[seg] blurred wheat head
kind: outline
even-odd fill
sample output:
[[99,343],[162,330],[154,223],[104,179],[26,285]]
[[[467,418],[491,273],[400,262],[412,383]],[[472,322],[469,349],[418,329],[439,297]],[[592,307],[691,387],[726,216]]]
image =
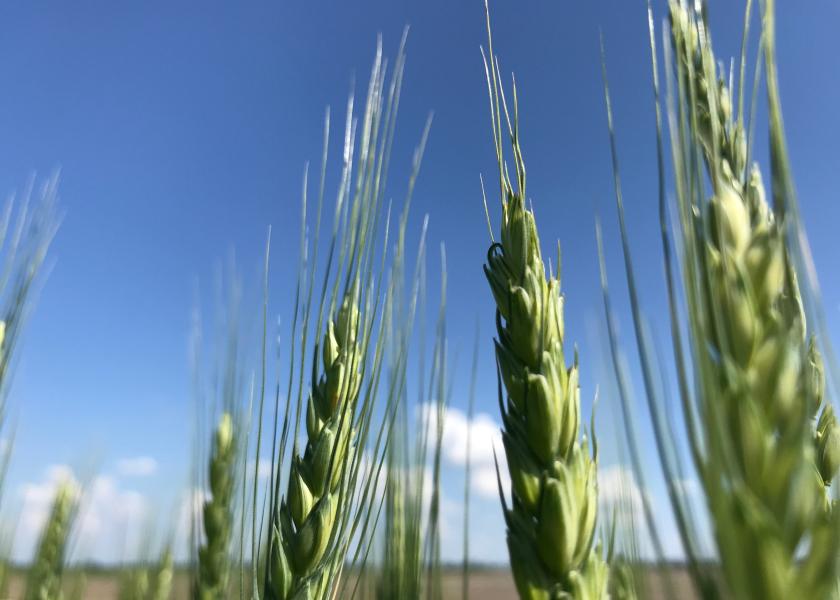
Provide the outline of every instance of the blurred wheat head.
[[56,490],[49,515],[44,525],[33,561],[28,571],[24,599],[29,600],[60,600],[62,596],[62,576],[71,528],[78,504],[78,488],[70,482],[62,482]]
[[202,508],[202,522],[205,539],[198,549],[198,568],[194,585],[196,598],[207,600],[226,598],[230,592],[229,581],[232,560],[231,555],[232,538],[235,528],[235,492],[237,480],[238,440],[238,428],[231,413],[226,410],[221,414],[213,435],[207,474],[209,496]]
[[[419,331],[419,352],[417,356],[407,354],[411,331],[401,327],[392,332],[391,377],[395,384],[388,387],[399,396],[394,423],[386,454],[384,521],[381,538],[381,562],[376,573],[373,592],[368,596],[382,600],[402,599],[413,600],[441,598],[440,478],[443,435],[446,411],[451,391],[448,381],[446,326],[446,269],[442,263],[441,294],[430,372],[425,373],[425,331]],[[413,323],[417,300],[421,316],[426,309],[424,251],[421,245],[413,283],[421,293],[408,302],[396,301],[392,305],[394,323]],[[418,392],[414,415],[409,409],[407,386],[407,369],[410,358],[417,358]],[[393,279],[398,282],[403,279],[403,265],[398,262]]]
[[[838,465],[833,439],[837,425],[830,407],[824,407],[824,375],[818,347],[808,330],[797,271],[785,231],[795,215],[787,209],[784,194],[778,188],[789,175],[787,165],[772,161],[775,203],[772,210],[766,200],[760,167],[750,161],[742,98],[736,103],[725,74],[719,71],[706,18],[685,4],[670,2],[671,39],[678,100],[672,133],[687,310],[697,392],[697,410],[687,418],[699,417],[700,433],[693,439],[697,463],[715,525],[715,537],[729,588],[737,597],[784,598],[803,593],[809,597],[824,597],[833,589],[838,575],[838,516],[832,511],[827,489]],[[773,68],[773,3],[763,5],[763,40],[768,67]],[[771,153],[777,158],[781,152],[779,135],[771,135]],[[744,75],[738,89],[744,95]],[[812,427],[819,414],[820,427]]]
[[[752,1],[747,2],[739,69],[727,72],[714,54],[706,4],[671,0],[665,47],[668,90],[668,115],[676,204],[673,232],[667,218],[656,48],[652,12],[649,5],[660,180],[660,214],[675,363],[689,447],[705,496],[724,582],[702,563],[696,516],[677,487],[684,476],[675,432],[666,426],[668,408],[650,381],[655,360],[639,312],[624,220],[608,94],[607,101],[622,236],[639,350],[658,448],[682,542],[700,593],[708,598],[729,594],[739,598],[827,597],[837,593],[840,525],[829,488],[838,468],[837,425],[826,391],[824,367],[819,348],[821,330],[806,322],[807,306],[815,306],[815,283],[808,277],[803,289],[802,231],[783,132],[775,58],[774,1],[761,2],[761,32],[753,82],[746,81]],[[760,165],[752,160],[752,132],[758,114],[755,107],[762,73],[767,87],[773,204],[767,201]],[[670,233],[678,241],[679,265],[671,264]],[[673,274],[682,273],[682,288]],[[751,97],[751,111],[743,108]]]

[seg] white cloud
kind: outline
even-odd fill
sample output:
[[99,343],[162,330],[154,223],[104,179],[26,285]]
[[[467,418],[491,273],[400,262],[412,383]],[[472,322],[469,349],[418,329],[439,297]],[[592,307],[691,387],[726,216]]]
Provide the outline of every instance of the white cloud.
[[154,458],[147,456],[138,456],[140,457],[125,458],[117,461],[117,472],[120,476],[131,477],[143,477],[150,476],[156,473],[158,467],[158,463]]
[[[443,458],[450,464],[460,467],[465,467],[467,463],[467,439],[469,434],[470,447],[469,454],[471,466],[471,488],[480,496],[486,498],[498,498],[497,476],[494,459],[494,451],[499,464],[499,472],[506,495],[510,495],[510,484],[500,426],[491,416],[485,413],[479,413],[470,420],[464,411],[454,408],[448,408],[445,412],[441,445]],[[431,436],[435,435],[437,419],[437,408],[429,403],[420,407],[420,421],[423,428],[428,419],[428,428]]]
[[189,546],[193,523],[199,524],[202,515],[204,503],[210,498],[209,493],[201,489],[193,488],[188,490],[182,495],[178,511],[177,521],[175,529],[176,535],[176,540],[175,545],[177,550],[185,552]]
[[[665,557],[670,560],[683,560],[685,556],[682,542],[668,497],[653,492],[640,486],[629,468],[617,465],[599,468],[599,501],[601,513],[600,522],[608,526],[615,517],[619,539],[636,537],[642,557],[653,558],[654,549],[645,517],[643,501],[647,501],[653,513],[654,524],[661,541]],[[705,506],[704,494],[700,483],[694,477],[675,481],[673,485],[686,502],[690,517],[696,528],[696,540],[700,555],[706,558],[712,558],[714,545],[711,526]]]
[[20,516],[14,547],[15,560],[27,560],[31,557],[49,514],[56,491],[61,484],[69,484],[77,491],[79,505],[77,519],[73,527],[74,547],[79,549],[75,558],[101,560],[113,560],[121,557],[114,555],[129,545],[137,543],[137,535],[147,512],[146,502],[143,496],[135,491],[123,489],[116,478],[109,476],[99,476],[86,483],[82,484],[67,465],[54,465],[46,469],[41,480],[22,484],[19,488]]
[[[256,473],[259,480],[262,481],[269,479],[272,473],[272,466],[270,458],[260,458],[258,467],[256,469]],[[255,469],[256,462],[254,458],[248,461],[247,471],[249,480],[252,480]]]
[[28,482],[21,485],[19,489],[19,494],[22,504],[17,535],[19,540],[15,545],[16,552],[19,545],[24,547],[27,557],[32,553],[36,541],[48,517],[58,487],[62,484],[68,484],[78,490],[79,486],[70,468],[65,465],[52,465],[45,470],[42,480],[37,482]]
[[136,491],[123,489],[115,478],[108,476],[98,476],[89,485],[85,491],[80,509],[78,527],[80,538],[80,542],[83,546],[92,543],[117,529],[124,529],[132,525],[141,526],[141,522],[146,515],[146,501],[142,494]]
[[689,479],[683,479],[674,481],[674,486],[677,492],[689,501],[692,501],[703,498],[703,491],[698,480],[693,478]]
[[[496,468],[494,464],[483,464],[472,467],[471,478],[472,487],[479,496],[486,498],[498,498],[498,482]],[[511,486],[509,475],[504,460],[501,460],[499,467],[499,474],[501,477],[502,487],[506,498],[510,500]]]
[[606,467],[600,467],[598,473],[599,495],[599,502],[608,511],[620,509],[638,515],[643,509],[643,492],[629,469],[619,465],[613,465]]
[[[643,525],[645,523],[644,506],[645,499],[653,500],[638,484],[631,470],[621,465],[600,466],[598,473],[599,509],[599,520],[602,526],[608,529],[615,523],[617,537],[620,543],[635,539],[646,556],[650,548],[650,539]],[[664,531],[667,518],[664,514],[662,521],[657,524],[657,529]]]
[[372,459],[369,451],[365,450],[360,458],[359,469],[359,473],[357,479],[357,485],[360,493],[369,480],[377,473],[377,480],[373,491],[377,495],[384,494],[387,481],[387,460],[382,461],[381,467],[378,459],[376,462]]

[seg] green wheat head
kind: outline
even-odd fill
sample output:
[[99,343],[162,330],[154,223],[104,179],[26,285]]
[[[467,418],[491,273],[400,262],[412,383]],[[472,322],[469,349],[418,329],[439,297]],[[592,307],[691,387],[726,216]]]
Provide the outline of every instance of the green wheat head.
[[[448,400],[445,332],[446,276],[444,268],[441,284],[441,300],[431,367],[427,384],[423,359],[419,361],[419,393],[415,407],[419,409],[417,434],[411,435],[407,397],[401,398],[393,434],[387,449],[387,461],[382,552],[382,564],[377,577],[374,597],[380,600],[439,598],[441,594],[439,510],[440,492],[440,471],[443,431]],[[396,313],[394,323],[406,324],[397,331],[394,352],[394,376],[399,382],[395,389],[406,392],[406,365],[405,346],[409,341],[414,309],[408,308],[408,314]],[[425,349],[425,334],[421,330],[419,347]],[[396,311],[407,310],[399,301],[393,305]],[[421,314],[425,307],[425,297],[421,297]],[[424,258],[422,246],[417,264]],[[421,293],[425,294],[425,283],[421,283]]]
[[171,597],[174,571],[173,557],[171,548],[168,544],[162,552],[160,557],[151,574],[147,600],[167,600]]
[[[681,230],[684,247],[684,276],[698,394],[697,410],[702,426],[698,467],[714,522],[715,535],[728,586],[736,596],[746,598],[824,597],[836,584],[840,546],[838,514],[832,510],[827,488],[838,467],[836,420],[829,405],[823,407],[824,377],[819,351],[807,331],[800,289],[786,238],[787,216],[782,205],[769,208],[758,164],[750,165],[742,110],[737,107],[724,75],[719,73],[706,20],[685,4],[670,2],[671,37],[679,100],[677,105],[679,129],[673,133]],[[704,177],[710,182],[709,198],[704,198]],[[765,5],[765,20],[772,17],[772,3]],[[765,45],[772,33],[765,29]],[[816,432],[812,422],[819,415]]]
[[[19,340],[39,292],[41,276],[50,246],[58,229],[60,218],[57,212],[59,178],[56,173],[36,188],[34,179],[31,180],[18,202],[11,198],[0,213],[0,430],[5,424],[7,396],[13,374]],[[0,496],[2,496],[3,484],[11,456],[13,443],[0,455]]]
[[350,408],[355,406],[361,383],[360,364],[361,352],[357,338],[359,331],[359,313],[355,294],[348,294],[344,299],[336,318],[329,322],[323,345],[323,374],[313,387],[307,406],[306,424],[308,440],[303,456],[293,456],[287,495],[280,509],[279,529],[272,532],[274,541],[270,558],[272,590],[277,598],[288,598],[304,589],[305,597],[323,597],[326,582],[317,576],[317,568],[324,557],[336,523],[336,516],[341,498],[338,487],[345,473],[345,453],[353,451],[348,442],[356,435],[351,426]]
[[[499,167],[502,204],[501,238],[491,246],[484,269],[498,310],[496,352],[500,374],[508,395],[503,408],[503,438],[513,490],[512,508],[505,507],[508,545],[514,578],[522,599],[575,598],[603,598],[607,597],[608,569],[595,542],[597,510],[597,451],[590,455],[588,440],[580,437],[580,397],[577,358],[568,368],[565,361],[563,307],[559,278],[546,273],[533,212],[525,205],[525,170],[518,134],[516,89],[514,85],[513,124],[509,118],[491,42],[489,56],[485,56],[494,138]],[[502,156],[503,109],[511,142],[517,185],[513,185]]]
[[[197,424],[193,448],[193,489],[201,490],[207,494],[191,525],[191,594],[195,599],[208,600],[226,598],[230,596],[235,534],[244,535],[245,505],[240,493],[245,492],[245,448],[247,444],[247,433],[243,416],[243,403],[241,331],[241,286],[235,266],[231,266],[224,279],[221,300],[216,308],[219,327],[211,350],[215,358],[209,366],[210,377],[202,373],[202,337],[200,313],[197,309],[194,314],[193,349],[196,420]],[[240,553],[240,563],[245,561]],[[212,420],[207,424],[207,415]]]
[[234,526],[234,494],[236,478],[237,456],[237,444],[234,420],[229,412],[224,411],[214,432],[208,466],[209,497],[204,504],[202,514],[205,537],[205,541],[198,551],[198,569],[195,591],[196,598],[203,600],[226,598],[228,594],[228,584],[231,560],[230,553],[232,533]]
[[76,506],[76,488],[69,483],[62,483],[57,489],[49,516],[44,526],[32,565],[29,570],[24,598],[28,600],[59,600],[63,597],[62,590],[62,574],[64,569],[65,555]]
[[[802,234],[782,128],[775,59],[774,6],[772,0],[762,2],[761,41],[768,96],[773,207],[766,200],[760,166],[751,163],[752,139],[745,126],[746,63],[752,2],[747,2],[737,93],[733,93],[734,73],[725,74],[713,51],[705,4],[671,0],[666,60],[669,97],[668,115],[676,194],[676,232],[681,262],[683,310],[672,264],[667,216],[657,61],[650,4],[651,53],[656,104],[661,228],[679,392],[693,461],[704,489],[724,584],[698,560],[697,522],[684,497],[669,493],[691,572],[704,598],[729,594],[739,598],[827,597],[837,592],[840,520],[828,489],[838,467],[837,423],[827,399],[823,364],[814,332],[807,327],[805,306],[814,302],[800,287]],[[624,220],[608,91],[607,102],[620,222],[637,339],[661,465],[671,488],[684,477],[675,434],[665,425],[667,408],[650,381],[654,359],[641,321]],[[759,55],[753,86],[752,118],[762,69]]]
[[[307,219],[307,179],[305,174],[299,270],[294,307],[285,408],[280,408],[278,383],[272,440],[272,475],[268,487],[264,573],[254,569],[254,582],[262,578],[262,593],[267,599],[323,599],[355,594],[361,578],[341,576],[349,568],[364,569],[385,495],[379,485],[400,394],[396,389],[401,379],[384,375],[384,360],[393,330],[410,331],[410,323],[393,323],[393,306],[403,298],[395,273],[401,269],[403,244],[408,208],[429,128],[428,123],[414,157],[396,250],[389,250],[390,208],[385,212],[384,193],[404,66],[404,35],[389,81],[379,42],[361,119],[355,117],[353,96],[348,102],[342,170],[324,272],[318,256],[329,136],[329,110],[327,114],[320,182],[311,239]],[[264,381],[258,407],[256,445],[259,454],[265,394]],[[261,553],[256,536],[252,536],[252,553]],[[255,516],[258,487],[255,482],[252,500]],[[320,297],[315,294],[316,279],[322,280]],[[404,361],[406,352],[401,350],[398,361]]]

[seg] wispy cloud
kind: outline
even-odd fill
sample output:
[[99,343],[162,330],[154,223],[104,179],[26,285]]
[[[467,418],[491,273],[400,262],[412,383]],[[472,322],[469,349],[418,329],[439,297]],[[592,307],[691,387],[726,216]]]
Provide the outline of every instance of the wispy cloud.
[[154,458],[147,456],[124,458],[117,461],[116,466],[117,473],[121,476],[128,477],[145,477],[153,475],[157,472],[158,467],[158,463]]
[[[259,461],[259,464],[256,468],[256,472],[257,478],[261,481],[269,479],[272,472],[272,466],[271,459],[262,457]],[[256,463],[255,459],[248,460],[247,471],[249,480],[253,478]]]
[[111,561],[122,558],[127,548],[136,545],[140,527],[147,515],[147,502],[139,492],[123,488],[114,476],[101,475],[82,485],[68,465],[53,465],[47,468],[39,480],[24,483],[17,489],[20,503],[20,515],[14,546],[14,556],[16,560],[28,560],[33,553],[43,527],[46,522],[58,487],[62,484],[72,485],[79,497],[78,519],[73,528],[74,547],[79,551],[73,558]]
[[[494,459],[494,451],[499,464],[499,473],[506,496],[510,494],[510,483],[499,424],[487,413],[477,413],[471,421],[463,410],[450,407],[445,413],[441,448],[443,457],[447,463],[460,467],[466,467],[468,454],[467,441],[469,435],[470,446],[469,455],[471,466],[471,487],[480,496],[486,498],[498,498],[497,474]],[[437,419],[437,409],[433,405],[425,404],[420,407],[420,422],[424,424],[428,421],[430,435],[434,435]]]
[[21,501],[20,517],[18,522],[17,539],[15,546],[15,551],[22,550],[24,555],[28,557],[32,553],[36,541],[48,517],[52,503],[59,485],[67,484],[79,491],[80,487],[71,469],[65,465],[51,465],[45,471],[41,480],[23,483],[18,490],[18,494]]
[[631,471],[622,465],[612,465],[610,466],[600,466],[598,473],[599,499],[603,514],[608,514],[614,511],[620,516],[630,518],[636,515],[640,515],[643,508],[644,499],[643,494],[645,493],[636,481]]
[[188,489],[182,496],[178,510],[177,521],[175,525],[175,542],[176,556],[187,555],[187,551],[191,540],[192,529],[194,525],[201,526],[201,518],[204,504],[210,497],[209,493],[203,490],[196,488]]

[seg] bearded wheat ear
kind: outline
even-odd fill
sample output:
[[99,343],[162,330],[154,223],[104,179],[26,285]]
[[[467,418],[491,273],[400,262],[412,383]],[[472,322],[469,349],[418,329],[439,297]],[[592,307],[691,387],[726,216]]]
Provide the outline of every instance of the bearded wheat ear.
[[[240,539],[244,533],[245,503],[237,492],[245,490],[245,479],[248,475],[245,462],[247,433],[242,412],[244,391],[241,367],[242,357],[240,346],[240,317],[241,283],[232,264],[228,272],[220,281],[219,296],[222,300],[216,308],[219,328],[211,349],[214,359],[210,364],[210,378],[203,371],[202,324],[198,308],[193,313],[192,356],[194,375],[194,396],[197,426],[194,435],[192,485],[195,494],[198,490],[206,494],[191,523],[190,595],[199,600],[218,600],[229,597],[234,587],[231,580],[234,558],[233,538],[239,526]],[[243,588],[242,573],[244,559],[240,552],[240,594]],[[166,552],[171,552],[171,540],[165,547]],[[160,569],[166,557],[165,553],[160,559]]]
[[[836,426],[831,409],[824,409],[815,435],[810,424],[822,404],[823,375],[817,346],[809,344],[799,285],[785,236],[786,216],[780,205],[775,212],[767,205],[759,165],[748,166],[746,137],[741,116],[734,117],[732,93],[723,77],[718,74],[707,23],[690,8],[670,2],[671,37],[680,99],[679,114],[690,126],[674,140],[695,153],[704,166],[678,160],[677,179],[684,185],[678,197],[686,256],[687,298],[699,391],[698,412],[703,423],[702,441],[706,453],[698,465],[715,525],[715,535],[729,589],[740,598],[785,598],[798,594],[821,598],[836,585],[840,547],[837,516],[831,512],[826,487],[838,465],[832,449]],[[711,183],[711,198],[702,198],[704,174]],[[772,32],[764,27],[765,44],[772,43]]]
[[228,412],[224,411],[214,432],[208,466],[209,498],[204,504],[202,514],[205,537],[205,541],[198,551],[198,571],[195,586],[195,595],[197,599],[204,600],[227,598],[231,563],[230,550],[234,519],[234,492],[236,479],[237,457],[237,434],[233,416]]
[[[774,62],[773,1],[763,3],[762,35],[771,112],[771,149],[775,205],[772,210],[766,201],[759,166],[749,164],[749,144],[744,127],[745,63],[751,2],[747,7],[736,112],[731,83],[718,70],[704,9],[699,15],[689,3],[670,0],[670,55],[668,49],[669,117],[675,179],[685,314],[685,323],[673,283],[665,211],[660,210],[676,361],[685,418],[694,461],[706,496],[725,588],[699,570],[692,571],[703,596],[750,598],[826,597],[837,591],[840,517],[829,502],[828,486],[840,463],[837,426],[830,404],[822,402],[825,388],[822,360],[806,324],[795,247],[788,244],[787,229],[800,227],[794,211],[789,211],[792,186],[786,162]],[[685,549],[691,551],[696,543],[691,530],[681,529]],[[676,484],[674,464],[662,462],[670,485]],[[671,497],[677,516],[685,515],[685,504]],[[660,154],[660,202],[664,204],[663,167]],[[686,354],[680,337],[683,327],[688,333]],[[663,405],[659,403],[652,418],[662,418]],[[652,44],[655,86],[657,90],[655,49]],[[643,364],[652,358],[640,348]],[[636,319],[637,336],[644,335]]]
[[335,319],[329,322],[323,345],[324,374],[313,387],[307,406],[306,426],[308,438],[304,455],[292,457],[287,495],[280,508],[278,528],[271,533],[273,541],[270,561],[272,592],[279,598],[287,598],[303,589],[312,589],[311,579],[325,555],[335,524],[339,501],[339,487],[346,463],[352,459],[344,454],[353,451],[348,442],[356,435],[347,413],[355,405],[361,383],[360,363],[361,350],[358,338],[360,322],[360,316],[355,293],[346,295]]
[[[390,207],[385,212],[383,198],[405,60],[403,37],[389,83],[379,41],[362,118],[356,120],[352,95],[348,103],[342,171],[320,298],[314,292],[319,264],[317,259],[326,166],[328,133],[326,134],[313,240],[308,237],[306,177],[304,181],[300,261],[292,325],[291,363],[285,409],[277,398],[271,460],[273,469],[267,497],[265,573],[254,570],[255,581],[262,577],[263,596],[274,599],[351,597],[362,578],[343,576],[346,570],[364,570],[383,501],[378,478],[383,469],[399,394],[391,377],[380,390],[390,328],[404,328],[405,323],[392,324],[391,307],[403,297],[392,288],[393,265],[401,261],[402,243],[392,255],[389,244]],[[400,223],[401,237],[428,130],[428,123],[413,161],[404,214]],[[256,448],[259,453],[264,396],[260,393]],[[254,535],[252,543],[255,554],[261,553]],[[251,502],[257,507],[257,485]],[[290,459],[284,454],[291,439]],[[302,448],[299,434],[307,436]],[[381,409],[376,404],[384,396]]]
[[62,586],[62,576],[65,564],[67,545],[77,506],[77,489],[69,482],[60,484],[56,492],[50,513],[42,531],[35,555],[27,577],[26,589],[24,596],[25,600],[59,600],[63,597]]
[[[440,598],[442,593],[440,549],[440,464],[446,407],[449,401],[445,312],[446,294],[446,270],[443,262],[440,305],[431,367],[426,374],[424,351],[426,347],[424,331],[420,331],[419,391],[416,406],[416,432],[412,436],[406,389],[407,351],[413,319],[413,302],[407,313],[394,312],[395,325],[393,383],[390,387],[405,398],[400,398],[393,435],[387,449],[387,465],[385,491],[385,519],[382,548],[383,558],[376,581],[374,597],[380,600],[404,599],[419,600],[423,597]],[[420,315],[424,314],[426,306],[424,274],[414,277],[420,285]],[[422,243],[418,258],[418,271],[424,272],[424,249]],[[406,309],[400,301],[394,303],[394,311]]]
[[[508,546],[515,583],[521,598],[539,600],[567,596],[575,598],[608,598],[608,568],[595,541],[597,509],[597,453],[590,454],[588,441],[580,436],[580,398],[577,358],[569,368],[565,364],[563,308],[559,277],[546,276],[534,215],[525,204],[525,169],[519,140],[516,90],[514,85],[513,123],[509,119],[490,36],[489,10],[487,10],[489,53],[485,58],[494,139],[499,166],[502,203],[502,221],[499,241],[491,246],[484,269],[497,307],[497,329],[496,352],[499,369],[508,397],[503,406],[503,439],[512,484],[513,506],[505,510]],[[502,110],[505,115],[512,148],[516,178],[515,188],[504,165],[502,143]]]
[[[14,198],[9,199],[0,213],[0,431],[5,424],[7,395],[12,378],[19,340],[37,297],[42,280],[41,276],[50,246],[59,227],[60,217],[57,210],[59,177],[57,173],[40,184],[36,191],[34,178],[30,180],[17,207]],[[3,485],[11,458],[14,436],[13,431],[10,436],[12,440],[0,452],[0,497],[2,497]],[[6,583],[0,580],[0,589]]]

